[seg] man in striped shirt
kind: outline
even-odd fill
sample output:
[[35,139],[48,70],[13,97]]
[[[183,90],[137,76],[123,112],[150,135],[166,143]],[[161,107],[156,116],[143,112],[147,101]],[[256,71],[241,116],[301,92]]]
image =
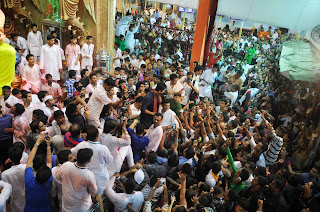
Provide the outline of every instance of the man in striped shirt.
[[70,126],[69,132],[66,133],[64,139],[64,143],[66,147],[70,147],[71,148],[75,147],[75,146],[85,140],[81,138],[81,130],[80,125],[76,124],[72,124],[74,125]]
[[282,148],[283,142],[283,138],[280,137],[276,135],[276,134],[271,123],[267,123],[267,129],[271,138],[271,141],[267,150],[261,154],[258,163],[257,161],[257,165],[265,167],[270,165],[274,164],[277,159],[280,152]]

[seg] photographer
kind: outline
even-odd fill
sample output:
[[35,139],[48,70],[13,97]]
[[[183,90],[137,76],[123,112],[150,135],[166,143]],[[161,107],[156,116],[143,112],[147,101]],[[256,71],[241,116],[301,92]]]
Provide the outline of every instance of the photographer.
[[198,84],[194,79],[194,73],[192,72],[188,72],[185,80],[182,85],[185,89],[185,95],[182,100],[181,103],[181,105],[185,106],[190,101],[196,101],[199,95],[199,93],[198,88],[199,90]]

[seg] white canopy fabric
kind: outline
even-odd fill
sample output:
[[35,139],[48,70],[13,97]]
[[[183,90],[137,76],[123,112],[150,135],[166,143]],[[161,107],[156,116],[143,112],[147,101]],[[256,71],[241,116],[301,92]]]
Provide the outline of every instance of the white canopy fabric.
[[[286,28],[290,29],[305,30],[310,31],[316,26],[320,24],[320,0],[218,0],[218,5],[217,14],[245,20],[263,23]],[[197,9],[198,7],[199,0],[152,0],[158,2],[177,5],[188,8]]]
[[180,6],[185,8],[198,9],[198,4],[199,0],[150,0],[153,2],[157,2],[169,4],[174,5]]

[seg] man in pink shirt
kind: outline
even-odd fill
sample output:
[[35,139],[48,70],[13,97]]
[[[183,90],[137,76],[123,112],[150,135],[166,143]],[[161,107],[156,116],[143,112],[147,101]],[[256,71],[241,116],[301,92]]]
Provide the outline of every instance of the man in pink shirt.
[[152,151],[156,152],[157,150],[163,135],[163,130],[161,126],[162,119],[163,117],[161,113],[156,113],[153,118],[153,125],[151,125],[146,135],[149,139],[149,143],[147,147],[146,146],[146,151],[147,153],[151,151]]
[[98,85],[97,83],[98,79],[95,73],[91,73],[89,76],[89,81],[91,83],[86,86],[86,98],[88,98],[94,91],[97,87]]
[[53,81],[51,74],[47,74],[46,77],[45,75],[47,83],[43,84],[42,83],[41,90],[43,91],[47,91],[48,93],[48,95],[52,95],[57,103],[58,101],[59,103],[61,96],[62,98],[63,93],[61,88],[59,84]]
[[32,91],[31,92],[36,94],[40,91],[41,83],[41,78],[42,74],[41,74],[39,66],[35,63],[35,59],[33,55],[32,54],[28,54],[26,58],[28,62],[28,65],[24,66],[22,69],[22,83],[23,81],[22,90]]

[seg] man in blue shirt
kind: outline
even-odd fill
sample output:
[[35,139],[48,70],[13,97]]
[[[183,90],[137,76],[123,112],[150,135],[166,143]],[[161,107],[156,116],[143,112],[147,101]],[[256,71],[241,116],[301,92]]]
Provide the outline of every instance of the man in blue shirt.
[[[139,123],[139,122],[136,118],[131,125],[127,129],[128,132],[131,137],[131,145],[133,153],[134,162],[139,161],[141,158],[141,154],[142,152],[149,143],[149,138],[145,136],[144,137],[144,132],[145,128],[143,124]],[[136,128],[136,133],[134,133],[134,128]]]
[[[311,168],[309,173],[304,173],[300,174],[300,183],[301,185],[305,185],[307,183],[312,182],[316,183],[319,188],[320,184],[320,166],[315,165],[313,168]],[[315,195],[317,198],[320,197],[320,192]]]
[[76,80],[76,71],[74,70],[70,70],[69,73],[69,79],[65,81],[65,85],[67,90],[67,98],[68,98],[72,97],[74,92],[75,92],[76,88],[75,90],[74,83],[76,82],[75,78]]
[[[52,165],[52,158],[50,145],[51,143],[51,138],[46,138],[46,133],[42,132],[36,142],[30,153],[26,166],[25,175],[25,192],[26,202],[24,212],[31,212],[35,211],[40,212],[50,212],[51,210],[49,200],[49,196],[51,184],[53,179],[51,171]],[[41,148],[46,147],[46,157],[47,161],[46,166],[42,166],[37,172],[35,177],[32,171],[33,167],[33,161],[38,149],[41,144]],[[45,141],[45,143],[42,142]]]

